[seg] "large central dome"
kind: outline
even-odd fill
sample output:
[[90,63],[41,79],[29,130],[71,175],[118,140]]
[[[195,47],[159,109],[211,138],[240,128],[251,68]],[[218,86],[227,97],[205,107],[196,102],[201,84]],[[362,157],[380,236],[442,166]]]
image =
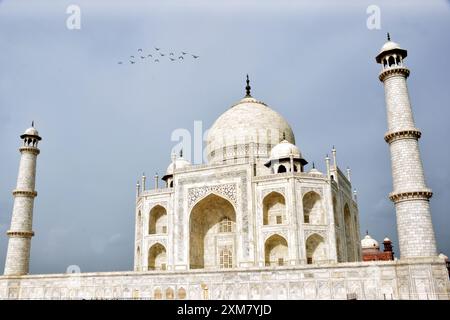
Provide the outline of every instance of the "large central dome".
[[253,154],[256,158],[268,159],[272,148],[284,139],[295,145],[295,139],[291,128],[287,121],[278,113],[268,107],[265,103],[258,101],[250,96],[249,87],[247,84],[247,96],[221,115],[214,123],[208,132],[206,149],[208,161],[212,163],[230,162],[238,159],[247,158]]

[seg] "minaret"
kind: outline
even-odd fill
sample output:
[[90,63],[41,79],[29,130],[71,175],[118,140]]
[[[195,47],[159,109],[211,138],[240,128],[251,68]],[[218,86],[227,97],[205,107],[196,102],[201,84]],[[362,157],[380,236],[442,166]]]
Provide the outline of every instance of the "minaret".
[[409,98],[406,80],[410,73],[409,69],[405,66],[404,61],[408,52],[391,40],[388,33],[388,41],[384,44],[375,60],[383,66],[379,78],[384,84],[387,113],[388,130],[384,138],[390,147],[393,182],[393,191],[388,197],[395,203],[400,254],[402,258],[437,256],[435,236],[432,224],[429,202],[432,193],[426,184],[418,143],[421,133],[415,126],[414,120]]
[[31,127],[26,130],[24,134],[20,136],[23,141],[23,145],[20,149],[21,156],[16,189],[13,190],[14,202],[10,228],[7,232],[9,239],[5,266],[4,275],[26,275],[29,271],[29,261],[30,257],[31,237],[35,234],[32,230],[32,224],[34,199],[37,195],[35,188],[36,165],[37,155],[41,152],[38,148],[38,143],[41,139],[37,131],[34,127],[34,122]]

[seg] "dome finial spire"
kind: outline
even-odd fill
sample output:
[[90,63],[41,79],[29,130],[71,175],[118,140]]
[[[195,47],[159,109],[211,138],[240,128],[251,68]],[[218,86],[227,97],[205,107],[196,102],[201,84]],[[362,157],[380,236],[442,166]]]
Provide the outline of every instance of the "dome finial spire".
[[390,41],[391,41],[391,40],[389,32],[387,34],[387,40]]
[[286,135],[284,130],[283,133],[283,140],[286,140]]
[[181,147],[180,152],[180,158],[183,158],[183,150]]
[[248,74],[246,76],[246,85],[247,83],[245,90],[246,88],[246,97],[251,97],[251,91],[250,82]]
[[32,120],[32,123],[31,125],[34,129],[34,120]]

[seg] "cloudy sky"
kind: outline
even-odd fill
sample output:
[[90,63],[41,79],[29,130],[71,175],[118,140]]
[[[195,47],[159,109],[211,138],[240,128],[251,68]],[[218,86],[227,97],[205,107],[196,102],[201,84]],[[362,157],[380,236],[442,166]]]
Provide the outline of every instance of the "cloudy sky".
[[[391,236],[397,255],[398,249],[394,207],[387,197],[392,188],[388,146],[383,139],[386,128],[386,121],[383,86],[378,79],[379,68],[374,59],[385,40],[386,31],[409,52],[406,61],[412,72],[408,82],[417,126],[422,130],[421,149],[428,184],[433,190],[432,215],[440,253],[450,254],[450,213],[447,201],[450,197],[449,91],[450,53],[450,5],[448,1],[380,1],[341,1],[337,7],[330,1],[314,1],[314,5],[301,1],[141,1],[83,0],[35,1],[5,0],[0,2],[0,263],[4,266],[7,244],[6,232],[10,222],[19,158],[19,135],[34,121],[43,139],[38,160],[37,191],[33,227],[36,234],[32,241],[31,273],[64,273],[69,265],[79,265],[82,271],[132,270],[133,259],[135,182],[144,171],[150,176],[164,172],[170,160],[170,152],[177,142],[171,140],[172,132],[181,127],[193,133],[195,121],[202,121],[202,131],[207,130],[217,117],[243,96],[245,73],[250,74],[253,96],[265,102],[285,117],[294,129],[297,144],[308,161],[314,161],[320,170],[324,170],[324,157],[335,144],[340,167],[351,167],[353,185],[357,189],[362,233],[367,229],[376,240]],[[143,48],[146,53],[153,53],[156,46],[168,52],[188,51],[201,57],[172,63],[166,59],[158,63],[147,62],[116,64]],[[67,10],[72,3],[81,9],[81,29],[67,29]],[[381,29],[369,29],[367,7],[377,5],[381,11]]]

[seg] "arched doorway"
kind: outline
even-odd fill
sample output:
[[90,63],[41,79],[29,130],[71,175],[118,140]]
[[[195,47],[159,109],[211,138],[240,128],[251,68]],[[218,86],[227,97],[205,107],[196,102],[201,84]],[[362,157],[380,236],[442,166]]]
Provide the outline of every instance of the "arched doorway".
[[190,238],[189,247],[190,269],[215,268],[230,268],[236,264],[235,254],[236,216],[233,205],[227,200],[215,194],[211,194],[198,202],[191,211],[190,218]]
[[314,235],[309,236],[306,242],[306,244],[307,264],[313,264],[327,259],[326,251],[326,247],[324,241],[324,240],[321,236],[317,234],[312,234]]
[[287,264],[288,258],[288,244],[285,238],[279,235],[274,234],[265,241],[265,266],[282,266]]
[[150,247],[148,255],[148,270],[166,270],[167,264],[166,250],[164,246],[158,243],[157,243]]
[[284,223],[286,219],[285,214],[286,210],[285,205],[285,199],[283,195],[277,192],[272,192],[266,196],[263,201],[263,225],[273,225],[280,224]]

